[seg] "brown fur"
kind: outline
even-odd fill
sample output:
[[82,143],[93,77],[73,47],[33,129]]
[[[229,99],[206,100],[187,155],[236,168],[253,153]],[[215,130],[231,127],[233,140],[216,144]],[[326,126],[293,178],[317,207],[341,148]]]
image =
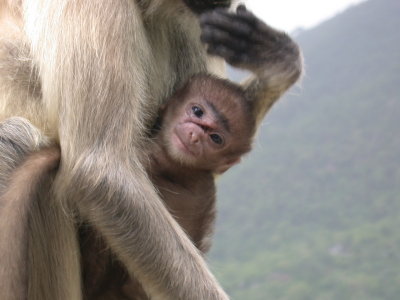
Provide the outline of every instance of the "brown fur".
[[[156,299],[227,299],[196,249],[163,205],[143,167],[146,129],[152,123],[161,104],[193,74],[207,70],[217,72],[222,63],[220,59],[209,57],[200,41],[200,30],[195,16],[180,0],[114,1],[42,0],[26,0],[22,1],[0,0],[0,120],[19,115],[26,118],[61,147],[61,166],[53,187],[39,191],[38,199],[28,211],[31,223],[28,229],[28,299],[82,299],[79,251],[76,223],[84,220],[93,225],[129,272],[142,282],[147,294]],[[298,52],[291,51],[265,62],[261,68],[253,69],[258,78],[248,84],[247,95],[256,101],[258,108],[255,112],[258,124],[269,107],[299,77],[301,66]],[[7,290],[9,294],[1,290],[2,298],[12,299],[18,291]],[[1,172],[1,178],[7,178],[9,170],[7,165]],[[10,245],[10,254],[23,245]],[[17,285],[12,289],[23,288]]]

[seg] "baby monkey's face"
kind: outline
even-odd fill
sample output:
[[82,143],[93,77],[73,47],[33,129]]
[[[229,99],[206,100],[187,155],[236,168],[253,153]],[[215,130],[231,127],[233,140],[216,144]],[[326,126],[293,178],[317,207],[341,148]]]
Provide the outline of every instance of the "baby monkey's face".
[[242,141],[240,124],[236,121],[241,118],[242,114],[240,106],[232,102],[218,101],[215,99],[206,99],[200,96],[196,96],[179,103],[175,102],[167,108],[163,120],[163,126],[161,131],[163,142],[167,146],[167,150],[171,157],[178,162],[185,165],[217,173],[221,173],[240,160],[240,154],[235,154],[235,147]]

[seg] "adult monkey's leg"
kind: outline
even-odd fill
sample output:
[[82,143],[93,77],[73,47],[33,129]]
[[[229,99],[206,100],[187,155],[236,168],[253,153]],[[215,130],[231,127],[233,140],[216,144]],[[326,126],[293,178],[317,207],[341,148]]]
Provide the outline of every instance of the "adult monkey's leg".
[[[35,171],[33,165],[25,165],[26,158],[32,153],[38,151],[42,147],[47,146],[47,141],[41,134],[39,130],[30,125],[30,123],[21,118],[13,118],[0,123],[0,290],[2,299],[22,299],[26,298],[28,287],[28,235],[29,213],[32,205],[31,186],[37,186],[40,180],[33,182],[26,182],[26,178],[25,174],[30,171]],[[39,167],[38,173],[48,173],[48,169]],[[34,176],[35,181],[38,177]]]
[[48,139],[25,119],[16,117],[3,121],[0,125],[0,250],[0,291],[1,299],[15,300],[26,299],[81,299],[79,257],[76,250],[78,246],[75,234],[75,227],[71,219],[53,201],[51,185],[59,162],[59,152],[58,147],[50,147]]

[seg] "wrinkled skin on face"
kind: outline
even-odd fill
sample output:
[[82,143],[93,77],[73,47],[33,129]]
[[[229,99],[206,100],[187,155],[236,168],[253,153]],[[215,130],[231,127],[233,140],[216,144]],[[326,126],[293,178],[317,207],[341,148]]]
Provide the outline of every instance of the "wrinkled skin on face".
[[196,96],[180,103],[176,101],[170,104],[164,113],[163,122],[163,126],[161,132],[163,143],[167,147],[167,151],[172,158],[184,165],[198,169],[221,173],[240,161],[240,156],[249,150],[250,144],[250,138],[246,128],[246,117],[240,104],[228,99],[212,99],[201,96]]
[[200,14],[207,11],[212,10],[219,7],[223,8],[227,8],[231,5],[231,0],[183,0],[183,1],[194,13],[199,14]]

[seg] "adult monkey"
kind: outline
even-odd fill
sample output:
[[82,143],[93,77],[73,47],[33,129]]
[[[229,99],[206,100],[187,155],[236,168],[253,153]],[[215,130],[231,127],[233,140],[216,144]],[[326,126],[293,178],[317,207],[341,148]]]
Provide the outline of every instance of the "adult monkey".
[[[29,299],[81,299],[78,248],[74,220],[64,211],[76,211],[78,219],[84,219],[93,224],[130,272],[143,283],[147,293],[156,299],[227,299],[191,243],[161,203],[140,162],[143,158],[142,141],[161,103],[192,74],[208,70],[221,63],[220,59],[208,57],[199,37],[201,33],[197,15],[216,6],[228,6],[231,1],[159,0],[106,0],[90,1],[68,0],[0,0],[0,57],[1,119],[16,115],[26,117],[61,146],[62,154],[61,168],[54,186],[56,202],[48,195],[30,210],[31,222],[29,245],[30,265]],[[201,18],[202,40],[208,44],[210,53],[218,55],[237,66],[249,69],[257,75],[257,79],[247,84],[247,95],[259,104],[257,119],[261,118],[276,99],[298,78],[301,71],[301,61],[298,48],[288,36],[265,25],[242,7],[236,15],[219,10],[205,14]]]

